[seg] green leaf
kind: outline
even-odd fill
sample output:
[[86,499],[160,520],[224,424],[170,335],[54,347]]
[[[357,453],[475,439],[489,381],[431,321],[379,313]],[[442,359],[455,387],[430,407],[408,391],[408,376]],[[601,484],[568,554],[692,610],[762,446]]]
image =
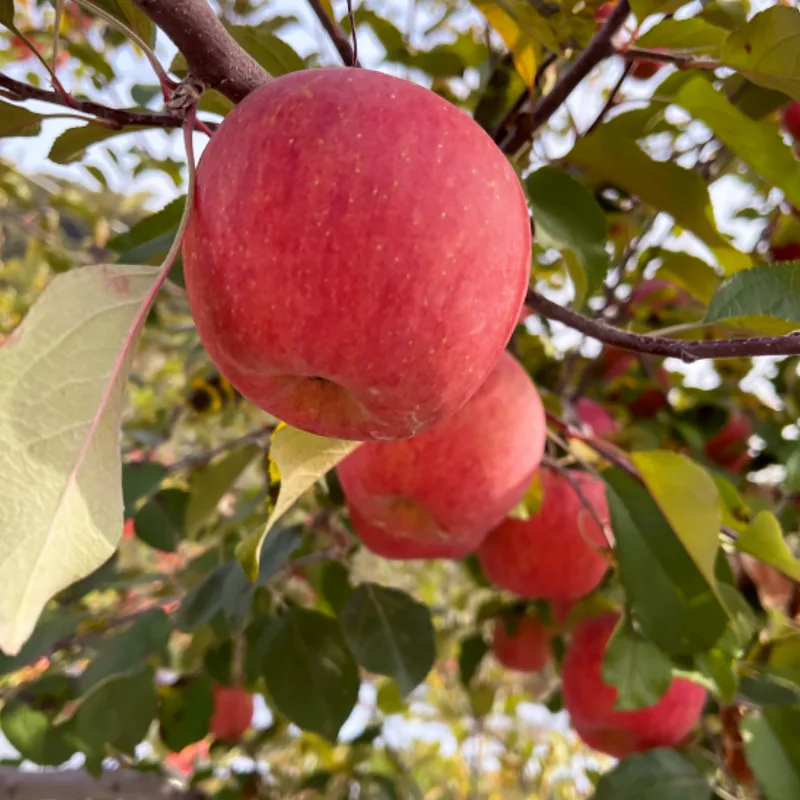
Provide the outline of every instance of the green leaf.
[[686,3],[686,0],[630,0],[631,9],[640,23],[644,21],[647,17],[653,14],[660,13],[669,14],[677,10]]
[[631,123],[641,119],[637,111],[630,114],[622,114],[601,125],[592,134],[580,138],[566,158],[568,162],[583,165],[598,177],[638,197],[653,208],[668,213],[681,225],[704,241],[715,255],[728,274],[750,265],[750,258],[732,247],[717,229],[707,185],[697,172],[667,161],[656,161],[642,151],[636,141],[637,136],[631,129]]
[[222,565],[210,573],[188,593],[181,605],[177,620],[178,627],[183,631],[190,632],[211,621],[219,612],[223,613],[231,626],[238,629],[245,617],[250,605],[255,587],[248,579],[238,561],[232,560]]
[[654,499],[696,566],[710,586],[716,586],[715,570],[719,549],[719,535],[721,516],[717,487],[710,475],[698,465],[683,455],[667,451],[651,451],[631,454],[631,458]]
[[0,101],[0,137],[21,136],[37,136],[41,131],[41,121],[45,116],[30,111],[24,107]]
[[62,610],[56,612],[46,612],[36,626],[32,634],[21,649],[18,654],[13,657],[0,653],[0,675],[6,675],[34,662],[42,655],[52,650],[60,640],[64,639],[74,633],[76,625],[76,621],[74,617]]
[[158,84],[136,84],[131,87],[131,97],[139,106],[146,107],[148,103],[162,92]]
[[782,92],[800,102],[800,63],[795,56],[800,45],[800,10],[781,5],[774,5],[753,16],[747,24],[730,34],[721,52],[721,59],[724,64],[732,68],[756,84]]
[[705,123],[722,143],[772,185],[782,190],[788,201],[800,208],[800,165],[791,148],[785,144],[780,134],[771,124],[750,119],[704,78],[696,78],[687,82],[675,97],[675,103],[683,107],[695,118]]
[[320,613],[302,608],[292,608],[281,617],[264,659],[263,672],[270,695],[277,709],[302,729],[317,733],[331,741],[335,740],[339,730],[349,716],[358,699],[359,677],[356,663],[347,648],[340,628],[335,620]]
[[12,699],[0,709],[0,726],[8,741],[23,757],[40,766],[58,766],[69,760],[77,749],[63,731],[54,725],[51,716],[43,711],[35,709],[22,702]]
[[277,77],[296,71],[305,69],[305,63],[289,45],[265,28],[249,26],[233,25],[228,28],[231,35],[242,48],[273,77]]
[[190,497],[186,511],[185,524],[189,535],[195,535],[216,509],[220,501],[261,450],[257,444],[251,444],[234,451],[205,467],[195,470],[192,474],[190,482]]
[[467,688],[470,684],[484,657],[489,652],[489,647],[481,634],[476,633],[467,637],[462,641],[458,661],[460,682]]
[[773,513],[768,511],[760,511],[740,535],[737,541],[737,549],[754,556],[765,563],[774,567],[795,581],[800,581],[800,562],[793,555],[784,538],[780,523]]
[[354,590],[350,583],[347,567],[337,560],[324,564],[321,579],[321,593],[334,612],[338,615],[348,602]]
[[63,727],[87,755],[103,756],[117,750],[130,755],[134,754],[136,746],[143,741],[157,712],[157,700],[153,673],[149,670],[144,670],[136,675],[111,678],[99,684],[85,696],[72,717]]
[[169,617],[160,609],[154,609],[136,620],[126,629],[119,633],[108,635],[100,641],[97,654],[81,676],[81,687],[86,691],[107,678],[130,673],[141,668],[144,661],[152,656],[161,654],[165,651],[172,629]]
[[126,263],[159,264],[167,253],[174,239],[185,208],[186,199],[185,196],[172,201],[159,211],[146,217],[135,224],[129,230],[110,239],[108,243],[108,248],[119,254],[120,260]]
[[157,30],[155,23],[141,10],[130,0],[116,0],[116,3],[130,26],[144,41],[151,49],[155,46]]
[[257,583],[263,586],[285,566],[289,557],[302,541],[304,530],[302,526],[291,526],[277,529],[270,537],[265,538],[259,560],[260,568]]
[[187,532],[185,520],[190,500],[189,494],[183,490],[171,488],[160,491],[149,499],[137,512],[135,516],[134,527],[137,538],[154,548],[166,552],[175,552]]
[[618,468],[613,468],[602,473],[609,486],[608,498],[616,544],[615,551],[620,567],[620,578],[633,614],[647,637],[663,651],[672,656],[687,655],[706,651],[714,645],[727,626],[727,616],[707,581],[685,549],[647,489],[635,478]]
[[603,681],[617,688],[618,696],[615,706],[617,710],[631,711],[655,705],[667,691],[672,680],[672,663],[657,646],[640,635],[634,630],[629,620],[622,618],[610,639],[603,662]]
[[123,464],[122,471],[122,484],[124,505],[125,509],[124,513],[126,518],[133,518],[140,500],[150,497],[157,489],[162,481],[167,476],[167,471],[164,466],[155,462],[144,461]]
[[142,126],[128,126],[118,129],[109,129],[96,124],[89,124],[80,127],[70,128],[56,138],[48,155],[53,162],[63,165],[71,163],[81,159],[88,147],[115,137],[146,129]]
[[646,49],[664,49],[672,51],[682,51],[694,55],[703,54],[716,57],[728,35],[728,31],[702,19],[694,17],[680,20],[667,18],[658,23],[636,40],[636,46]]
[[356,588],[340,615],[342,629],[349,648],[359,663],[368,671],[393,678],[403,694],[407,694],[423,681],[432,667],[435,659],[435,647],[434,632],[429,609],[402,591],[365,582]]
[[123,525],[119,431],[130,352],[125,351],[133,324],[158,273],[156,268],[92,265],[56,276],[0,351],[0,506],[4,510],[0,533],[0,647],[13,656],[29,636],[46,602],[59,591],[92,572],[112,555],[121,536]]
[[774,264],[764,265],[745,270],[730,277],[722,283],[712,298],[705,316],[705,321],[711,323],[724,321],[759,326],[767,317],[769,322],[777,320],[783,323],[776,332],[788,332],[796,328],[800,318],[800,262],[782,262]]
[[211,679],[206,674],[182,680],[172,685],[159,687],[159,704],[158,717],[160,738],[169,749],[177,753],[185,747],[200,740],[207,734],[214,707]]
[[0,24],[8,28],[14,28],[14,0],[0,0]]
[[800,707],[795,705],[768,707],[745,716],[741,724],[747,760],[765,793],[767,800],[796,800],[800,795],[800,739],[797,734],[800,729]]
[[662,262],[657,272],[657,276],[668,280],[683,288],[692,296],[705,305],[709,303],[721,280],[715,270],[704,261],[687,253],[662,250],[658,256]]
[[606,219],[598,203],[583,186],[563,170],[549,166],[538,169],[526,179],[525,184],[536,227],[536,240],[543,245],[574,252],[585,274],[586,291],[576,294],[575,307],[582,307],[586,299],[601,287],[609,266],[609,256],[605,249],[607,234]]
[[259,571],[259,558],[265,538],[277,521],[307,489],[357,447],[360,443],[322,437],[281,424],[272,436],[270,455],[280,473],[280,491],[272,513],[264,529],[242,540],[237,547],[236,554],[245,568],[246,573],[255,581]]
[[705,778],[686,757],[673,750],[656,749],[645,753],[631,755],[617,765],[615,769],[603,775],[598,784],[592,800],[710,800],[711,790]]

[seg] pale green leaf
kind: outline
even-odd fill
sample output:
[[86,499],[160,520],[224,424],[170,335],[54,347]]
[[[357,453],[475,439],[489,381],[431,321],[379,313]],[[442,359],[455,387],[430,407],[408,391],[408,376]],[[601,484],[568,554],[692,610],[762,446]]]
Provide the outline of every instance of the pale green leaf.
[[657,646],[636,632],[629,621],[623,617],[615,629],[607,647],[603,662],[603,681],[617,689],[618,696],[614,707],[619,710],[635,710],[655,705],[667,691],[672,680],[672,662]]
[[621,115],[600,126],[592,133],[579,139],[565,159],[569,162],[584,166],[596,176],[638,197],[653,208],[670,214],[678,223],[707,244],[728,274],[750,265],[751,261],[748,256],[732,247],[717,229],[707,185],[697,172],[670,162],[654,160],[639,147],[635,140],[646,133],[638,128],[653,113],[646,110]]
[[664,652],[674,657],[705,652],[717,642],[729,623],[728,615],[703,574],[692,559],[649,491],[639,480],[617,467],[603,471],[603,476],[608,484],[607,494],[615,540],[615,554],[619,563],[620,577],[631,612],[644,634]]
[[393,678],[403,694],[407,694],[423,681],[432,667],[435,659],[435,647],[434,632],[429,609],[401,590],[368,583],[357,586],[340,614],[342,629],[351,651],[362,666],[369,671]]
[[14,655],[30,634],[46,602],[59,591],[95,570],[112,554],[122,533],[123,519],[119,430],[127,369],[127,359],[113,382],[109,379],[123,357],[130,330],[157,275],[157,268],[95,265],[59,275],[50,283],[14,334],[0,350],[0,585],[0,648]]
[[800,207],[800,163],[773,125],[753,120],[734,106],[724,95],[703,78],[696,78],[686,83],[675,97],[675,103],[683,107],[695,118],[705,123],[722,143],[772,185],[780,189],[791,203]]
[[737,549],[743,552],[751,554],[763,562],[772,566],[794,580],[800,581],[800,562],[796,559],[785,541],[780,523],[773,513],[768,511],[760,511],[740,535],[737,541]]
[[692,296],[705,305],[709,303],[720,282],[720,278],[712,267],[700,259],[687,253],[662,250],[658,256],[662,263],[657,272],[658,278],[664,278],[683,288]]
[[636,46],[646,49],[664,49],[698,55],[703,54],[716,56],[728,35],[728,31],[701,19],[695,17],[679,20],[668,18],[663,20],[654,26],[636,40]]
[[261,531],[243,540],[237,548],[237,555],[251,579],[255,580],[259,569],[259,555],[264,539],[277,521],[306,490],[356,448],[361,443],[323,437],[296,429],[287,425],[279,425],[273,436],[269,453],[280,473],[280,490],[275,506],[265,528]]
[[536,228],[536,240],[544,246],[570,250],[575,253],[585,274],[586,290],[583,294],[576,292],[575,305],[579,308],[602,284],[609,266],[609,257],[605,247],[607,232],[605,216],[597,202],[582,185],[563,170],[548,166],[535,171],[526,179],[525,184]]
[[715,567],[719,546],[719,535],[721,516],[717,487],[710,475],[697,464],[679,453],[658,450],[630,454],[631,458],[650,492],[700,572],[711,586],[716,586]]
[[136,6],[133,0],[116,0],[117,5],[126,19],[129,25],[142,39],[151,49],[155,46],[157,30],[155,23],[146,13]]
[[755,774],[768,800],[796,800],[800,795],[800,738],[797,734],[800,729],[800,706],[775,706],[749,713],[742,721],[741,726],[748,763]]
[[20,136],[37,136],[41,130],[41,122],[43,116],[18,105],[0,101],[0,137]]
[[765,332],[786,333],[796,329],[800,320],[800,262],[782,262],[750,268],[730,277],[721,284],[711,300],[705,316],[706,323],[728,322]]
[[709,800],[711,793],[707,780],[685,756],[673,750],[657,749],[644,753],[636,753],[626,758],[611,771],[602,776],[593,795],[594,800]]
[[730,34],[722,49],[721,58],[723,63],[734,69],[754,83],[780,91],[800,102],[800,60],[796,57],[800,46],[800,13],[799,9],[777,4],[756,14],[747,24]]
[[209,465],[193,472],[190,483],[190,496],[185,519],[187,533],[191,536],[197,532],[216,509],[220,501],[233,484],[261,450],[257,444],[251,444],[233,451]]

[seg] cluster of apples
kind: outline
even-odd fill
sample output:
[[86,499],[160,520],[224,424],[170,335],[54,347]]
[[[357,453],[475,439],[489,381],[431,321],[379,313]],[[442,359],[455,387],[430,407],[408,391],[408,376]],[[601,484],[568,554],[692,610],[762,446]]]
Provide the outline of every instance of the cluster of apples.
[[[501,152],[470,116],[420,86],[369,70],[320,69],[294,73],[270,82],[247,97],[226,119],[204,152],[197,171],[195,203],[183,245],[186,287],[198,334],[219,370],[243,395],[271,414],[311,433],[363,442],[338,468],[352,525],[364,545],[382,557],[400,559],[461,558],[475,552],[488,577],[499,587],[522,597],[571,603],[597,588],[607,571],[610,531],[603,483],[576,470],[566,474],[542,467],[546,422],[540,395],[524,369],[505,349],[521,312],[531,267],[531,220],[518,178]],[[602,617],[576,628],[565,670],[565,699],[581,735],[608,752],[637,749],[675,742],[685,734],[686,720],[696,721],[701,690],[676,681],[665,699],[648,713],[613,712],[614,689],[603,684],[599,671],[610,622]],[[508,517],[534,481],[538,481],[542,502],[527,521]]]

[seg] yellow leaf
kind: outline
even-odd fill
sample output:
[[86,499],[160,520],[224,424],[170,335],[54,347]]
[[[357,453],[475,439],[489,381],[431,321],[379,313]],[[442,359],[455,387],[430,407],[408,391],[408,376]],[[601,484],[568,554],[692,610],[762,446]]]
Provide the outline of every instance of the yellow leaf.
[[280,474],[281,483],[277,501],[264,529],[239,543],[236,555],[253,581],[258,575],[260,551],[265,538],[279,518],[285,513],[306,490],[356,448],[361,443],[318,436],[283,424],[278,426],[273,434],[270,455]]
[[502,39],[512,54],[515,66],[520,75],[528,86],[533,85],[537,64],[537,52],[539,44],[537,40],[530,31],[524,30],[520,23],[497,2],[487,2],[483,0],[473,0],[473,4],[483,13],[490,25]]
[[543,495],[539,473],[537,470],[524,496],[509,514],[510,517],[520,520],[527,520],[538,513],[542,503]]
[[740,535],[737,541],[737,550],[750,554],[767,564],[774,567],[792,579],[800,581],[800,563],[789,549],[783,536],[780,523],[773,513],[768,511],[760,511]]
[[719,533],[721,522],[721,514],[717,488],[711,476],[697,464],[686,457],[677,453],[666,451],[646,451],[631,454],[631,459],[661,510],[695,564],[711,587],[716,588],[715,566],[719,545]]

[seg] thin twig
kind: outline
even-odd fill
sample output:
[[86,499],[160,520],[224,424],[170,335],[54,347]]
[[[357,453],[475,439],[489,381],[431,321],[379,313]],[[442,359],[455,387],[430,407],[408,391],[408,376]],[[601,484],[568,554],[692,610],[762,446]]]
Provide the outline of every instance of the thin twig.
[[353,57],[353,65],[358,66],[358,47],[357,34],[354,14],[353,9],[352,0],[347,0],[347,4],[348,18],[351,30]]
[[599,320],[594,320],[557,304],[532,289],[526,293],[525,304],[546,318],[557,321],[598,341],[635,352],[675,358],[688,363],[706,359],[748,358],[760,356],[777,356],[800,355],[800,332],[779,336],[745,337],[721,340],[685,341],[628,332],[613,327]]
[[357,62],[356,53],[346,33],[337,22],[328,15],[320,0],[308,0],[309,4],[338,52],[343,62],[347,66],[358,66]]
[[633,69],[634,62],[632,61],[625,64],[623,72],[611,90],[606,102],[591,125],[586,130],[583,135],[588,136],[603,122],[606,116],[615,103],[617,95],[621,88],[625,80]]
[[274,432],[275,425],[270,424],[261,427],[235,439],[230,440],[203,452],[189,455],[165,467],[170,472],[175,472],[203,465],[222,454],[246,445],[257,442]]
[[[182,118],[165,113],[149,112],[113,108],[88,100],[73,97],[69,103],[59,92],[39,88],[16,80],[0,72],[0,87],[15,101],[36,100],[65,107],[69,107],[93,117],[113,123],[119,127],[136,126],[157,127],[173,129],[182,127],[183,123]],[[216,123],[206,122],[205,125],[214,130],[218,127]],[[91,118],[84,120],[91,123]]]

